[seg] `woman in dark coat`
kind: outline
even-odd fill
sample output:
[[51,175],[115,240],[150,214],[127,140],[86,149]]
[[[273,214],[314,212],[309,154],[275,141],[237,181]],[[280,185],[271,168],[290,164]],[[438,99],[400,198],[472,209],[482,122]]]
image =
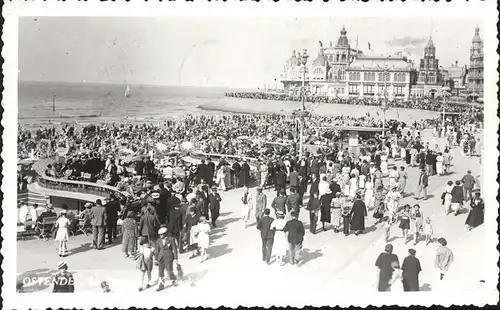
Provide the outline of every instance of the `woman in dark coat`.
[[403,285],[404,291],[419,291],[419,280],[418,276],[421,270],[420,261],[415,257],[416,251],[413,249],[408,249],[409,255],[404,260],[401,268],[403,272],[402,274],[403,278]]
[[239,185],[246,186],[248,187],[250,178],[250,168],[246,159],[245,159],[244,163],[241,166],[241,168],[239,176]]
[[355,231],[356,236],[357,235],[363,232],[365,228],[365,216],[367,216],[367,211],[366,206],[364,202],[361,198],[361,197],[360,193],[356,193],[356,200],[354,203],[350,213],[351,219],[351,230]]
[[471,230],[476,227],[480,225],[484,222],[484,202],[480,196],[480,192],[476,192],[474,198],[472,199],[470,204],[471,208],[465,223],[469,230]]
[[331,202],[333,198],[333,194],[331,190],[328,188],[325,193],[325,194],[321,196],[320,200],[321,206],[321,215],[320,219],[322,223],[323,231],[327,231],[327,224],[325,223],[330,223],[331,221]]

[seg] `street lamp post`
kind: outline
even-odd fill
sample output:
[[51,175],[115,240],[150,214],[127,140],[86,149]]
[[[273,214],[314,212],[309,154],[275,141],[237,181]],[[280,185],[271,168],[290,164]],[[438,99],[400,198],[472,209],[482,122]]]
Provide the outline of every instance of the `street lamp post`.
[[382,109],[383,113],[383,125],[382,129],[383,129],[382,133],[382,137],[385,137],[385,131],[386,119],[387,101],[387,74],[388,74],[387,70],[385,71],[384,72],[384,97]]
[[308,112],[306,109],[305,104],[306,88],[305,84],[306,78],[307,68],[306,66],[308,57],[307,53],[307,49],[304,49],[302,54],[301,57],[301,64],[303,69],[302,92],[302,106],[300,111],[295,113],[295,115],[300,117],[300,121],[299,154],[299,158],[303,157],[302,156],[303,146],[304,141],[303,140],[303,134],[305,118],[308,114]]

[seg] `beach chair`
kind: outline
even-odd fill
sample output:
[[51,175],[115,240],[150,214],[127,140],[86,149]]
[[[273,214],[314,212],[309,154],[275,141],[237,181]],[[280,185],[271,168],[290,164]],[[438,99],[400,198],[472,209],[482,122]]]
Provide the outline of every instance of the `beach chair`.
[[92,229],[90,221],[90,219],[86,218],[88,219],[83,218],[85,219],[79,219],[78,222],[78,228],[77,233],[80,232],[82,232],[86,237],[87,235],[92,233]]
[[46,217],[42,219],[42,222],[37,222],[37,224],[35,230],[38,234],[39,239],[40,238],[50,238],[52,234],[52,230],[57,220],[57,216],[53,216],[55,217]]

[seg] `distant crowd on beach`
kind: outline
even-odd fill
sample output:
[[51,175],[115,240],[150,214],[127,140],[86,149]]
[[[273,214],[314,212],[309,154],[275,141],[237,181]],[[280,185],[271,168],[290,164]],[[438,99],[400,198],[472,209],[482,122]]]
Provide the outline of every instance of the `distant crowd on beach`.
[[[388,100],[386,106],[392,108],[400,108],[415,109],[435,111],[443,111],[443,100],[435,99],[425,99],[419,98],[408,100],[398,99]],[[363,98],[365,99],[353,98],[345,99],[337,97],[318,95],[306,95],[306,102],[317,103],[341,104],[374,106],[383,106],[383,99]],[[224,94],[227,97],[250,99],[273,100],[284,101],[301,101],[302,97],[301,96],[284,93],[252,92],[229,92]],[[448,102],[445,109],[449,112],[467,113],[471,110],[470,104],[458,102]]]

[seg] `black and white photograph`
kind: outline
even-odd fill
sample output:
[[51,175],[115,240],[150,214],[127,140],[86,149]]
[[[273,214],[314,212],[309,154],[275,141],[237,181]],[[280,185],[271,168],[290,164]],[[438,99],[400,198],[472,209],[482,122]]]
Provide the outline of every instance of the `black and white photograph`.
[[17,21],[17,60],[15,78],[17,106],[1,104],[16,117],[1,120],[16,135],[17,153],[15,166],[12,149],[2,151],[12,153],[10,165],[17,167],[17,182],[4,174],[2,192],[18,196],[15,217],[2,220],[17,223],[16,237],[9,231],[15,264],[11,267],[15,280],[2,284],[28,307],[36,307],[36,299],[58,301],[61,292],[72,293],[74,303],[80,294],[112,294],[133,306],[143,300],[159,306],[276,305],[335,305],[336,298],[352,298],[352,305],[395,304],[406,296],[414,303],[442,304],[436,300],[471,297],[469,304],[484,304],[497,297],[496,265],[486,258],[496,251],[496,224],[497,210],[495,177],[497,116],[488,113],[497,109],[495,60],[496,32],[490,18],[460,13],[456,16],[423,15],[398,17],[394,12],[391,16],[209,16],[18,16]]

